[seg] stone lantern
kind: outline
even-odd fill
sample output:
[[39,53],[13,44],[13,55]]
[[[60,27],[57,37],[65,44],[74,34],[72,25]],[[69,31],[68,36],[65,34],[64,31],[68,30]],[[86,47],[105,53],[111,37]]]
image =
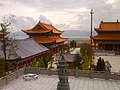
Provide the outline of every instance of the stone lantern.
[[58,69],[58,73],[59,81],[57,86],[57,90],[70,90],[68,79],[68,74],[67,65],[63,55],[62,55],[59,61]]

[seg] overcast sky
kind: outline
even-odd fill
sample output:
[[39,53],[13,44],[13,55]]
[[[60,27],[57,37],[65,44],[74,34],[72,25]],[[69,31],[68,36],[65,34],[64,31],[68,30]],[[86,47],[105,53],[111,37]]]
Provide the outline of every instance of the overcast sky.
[[20,28],[23,29],[27,29],[25,28],[31,27],[35,24],[40,20],[41,22],[50,23],[54,25],[58,28],[64,30],[72,30],[89,31],[90,29],[90,12],[91,8],[94,10],[93,19],[94,26],[92,27],[98,27],[99,24],[101,20],[106,21],[117,21],[117,19],[120,19],[120,0],[0,0],[0,17],[11,14],[14,15],[17,20],[17,24],[18,23]]

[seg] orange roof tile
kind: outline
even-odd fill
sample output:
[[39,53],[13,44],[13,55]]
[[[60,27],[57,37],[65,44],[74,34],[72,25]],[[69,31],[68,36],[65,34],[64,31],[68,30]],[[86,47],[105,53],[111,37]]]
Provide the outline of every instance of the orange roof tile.
[[56,42],[57,43],[63,42],[67,40],[69,38],[56,37],[37,37],[33,39],[38,43],[40,43],[44,44]]
[[52,30],[53,33],[60,34],[64,32],[65,31],[61,31],[57,29],[53,26],[49,24],[42,23],[40,22],[39,24],[44,26],[46,29],[51,30]]
[[23,32],[28,33],[33,33],[31,34],[40,33],[38,34],[43,33],[47,33],[51,31],[49,30],[34,30],[36,31],[32,30],[22,30]]
[[51,39],[56,41],[56,43],[58,43],[66,41],[68,38],[56,37],[48,37]]
[[120,22],[104,22],[102,21],[99,26],[99,28],[95,28],[95,30],[102,31],[120,31]]
[[23,32],[28,33],[46,33],[52,31],[52,33],[59,34],[61,34],[65,31],[61,31],[57,29],[53,26],[52,25],[39,22],[31,29],[29,30],[22,30]]
[[48,37],[37,37],[33,39],[38,43],[44,44],[51,43],[55,42],[55,40],[53,40]]
[[94,41],[95,40],[120,40],[120,35],[119,34],[117,35],[97,35],[92,37]]

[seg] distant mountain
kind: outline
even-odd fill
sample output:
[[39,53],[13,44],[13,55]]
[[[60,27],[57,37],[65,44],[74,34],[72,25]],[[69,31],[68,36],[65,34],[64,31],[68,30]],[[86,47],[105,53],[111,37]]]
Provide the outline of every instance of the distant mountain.
[[[89,31],[85,31],[75,30],[68,30],[64,31],[64,33],[60,36],[71,38],[89,38],[90,36],[90,32]],[[20,31],[17,31],[19,32],[14,32],[14,34],[15,34],[17,38],[21,39],[28,38],[28,34],[27,36],[24,32]],[[93,35],[96,35],[95,31],[94,33],[93,31]]]
[[[61,35],[65,37],[75,38],[79,37],[80,38],[84,37],[89,38],[90,36],[90,31],[86,31],[74,30],[65,30],[63,34]],[[95,31],[94,33],[93,31],[93,35],[96,35]]]

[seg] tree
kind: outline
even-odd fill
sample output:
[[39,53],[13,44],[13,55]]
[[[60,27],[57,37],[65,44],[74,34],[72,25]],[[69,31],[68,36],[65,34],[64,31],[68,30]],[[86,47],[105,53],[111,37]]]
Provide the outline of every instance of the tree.
[[52,55],[54,54],[50,53],[47,53],[47,56],[42,56],[40,59],[39,58],[37,62],[35,61],[29,66],[34,67],[38,67],[47,68],[48,64],[48,63],[50,60],[52,64],[53,60]]
[[[80,53],[83,58],[85,55],[85,53],[88,57],[89,59],[90,55],[90,45],[86,43],[84,43],[80,45]],[[87,52],[87,53],[86,54],[86,52]]]
[[44,57],[43,61],[46,69],[48,65],[49,60],[50,61],[52,62],[53,60],[52,56],[54,55],[51,53],[47,53],[47,55],[48,56]]
[[5,71],[4,67],[5,65],[5,61],[2,59],[0,59],[0,77],[1,77],[5,75]]
[[82,64],[83,70],[88,70],[89,68],[89,59],[87,53],[87,52],[86,50],[85,55],[83,59],[83,66]]
[[71,41],[70,42],[70,47],[73,48],[71,47],[75,48],[76,46],[76,42],[77,41],[73,40]]
[[38,62],[35,61],[37,60],[33,60],[32,64],[30,64],[30,67],[38,67]]
[[41,59],[39,59],[38,63],[38,67],[40,67],[45,68],[44,59],[42,55]]
[[64,49],[66,53],[70,53],[70,45],[66,45],[68,46]]
[[83,65],[82,66],[84,70],[88,70],[89,68],[89,64],[90,52],[89,54],[90,50],[90,45],[86,43],[84,43],[80,45],[80,55],[82,56],[83,60]]
[[76,55],[75,53],[74,59],[74,63],[75,67],[79,67],[77,68],[82,69],[82,61],[83,61],[81,56],[78,52]]
[[103,58],[102,60],[101,56],[98,60],[96,68],[97,71],[105,71],[105,63]]
[[[0,23],[1,29],[2,34],[3,33],[2,41],[1,39],[2,44],[1,49],[3,52],[4,58],[3,58],[5,62],[4,67],[5,72],[6,72],[10,69],[8,68],[7,68],[9,63],[9,65],[12,65],[12,64],[7,62],[7,46],[9,45],[8,40],[9,42],[9,39],[7,35],[9,33],[8,29],[9,30],[11,25],[13,22],[14,21],[13,16],[11,17],[4,17],[3,19],[3,23]],[[12,67],[13,66],[11,66],[11,67]]]
[[[11,63],[7,62],[5,63],[5,60],[4,59],[0,59],[0,77],[4,76],[6,71],[13,71],[14,67]],[[7,68],[5,69],[5,68]],[[7,70],[5,71],[5,70]],[[6,65],[5,65],[6,64]],[[6,67],[5,67],[6,66]]]

